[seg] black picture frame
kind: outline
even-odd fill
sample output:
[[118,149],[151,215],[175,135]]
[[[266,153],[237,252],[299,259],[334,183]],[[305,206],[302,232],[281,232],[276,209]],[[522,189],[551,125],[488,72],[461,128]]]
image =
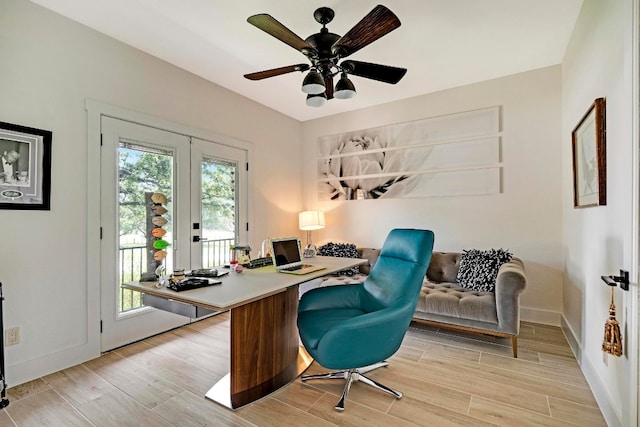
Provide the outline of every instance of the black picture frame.
[[52,135],[51,131],[33,128],[5,122],[0,122],[0,209],[29,210],[50,210],[51,176],[51,153]]
[[572,132],[573,187],[574,197],[574,208],[582,208],[606,205],[606,102],[605,98],[597,98]]

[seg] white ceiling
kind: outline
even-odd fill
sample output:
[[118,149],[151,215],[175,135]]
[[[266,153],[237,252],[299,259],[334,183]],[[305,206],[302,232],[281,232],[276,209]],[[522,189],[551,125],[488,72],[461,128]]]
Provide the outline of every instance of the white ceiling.
[[303,39],[322,28],[312,17],[316,7],[326,6],[335,10],[335,18],[327,27],[333,33],[343,35],[377,5],[379,1],[351,0],[300,1],[295,0],[31,0],[45,7],[298,120],[303,121],[411,97],[476,82],[561,63],[583,0],[394,0],[383,3],[398,16],[402,24],[399,28],[352,55],[350,59],[408,68],[407,74],[398,84],[392,85],[352,76],[358,95],[350,100],[331,100],[325,107],[315,108],[305,106],[305,94],[300,91],[303,74],[298,72],[257,81],[248,81],[243,74],[307,62],[301,53],[249,24],[246,19],[253,14],[268,13]]

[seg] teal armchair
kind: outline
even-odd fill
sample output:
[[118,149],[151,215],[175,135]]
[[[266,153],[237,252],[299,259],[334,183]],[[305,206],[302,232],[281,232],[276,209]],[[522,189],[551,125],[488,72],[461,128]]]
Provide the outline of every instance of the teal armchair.
[[399,399],[403,394],[374,381],[363,374],[388,364],[385,360],[398,350],[414,313],[423,281],[432,253],[434,238],[433,231],[412,229],[394,229],[388,235],[381,250],[378,260],[364,283],[356,285],[323,287],[312,290],[303,295],[298,308],[298,328],[302,342],[309,354],[323,367],[340,371],[323,374],[301,376],[303,381],[314,379],[345,379],[346,384],[335,410],[344,410],[346,397],[353,382],[360,381],[390,394]]

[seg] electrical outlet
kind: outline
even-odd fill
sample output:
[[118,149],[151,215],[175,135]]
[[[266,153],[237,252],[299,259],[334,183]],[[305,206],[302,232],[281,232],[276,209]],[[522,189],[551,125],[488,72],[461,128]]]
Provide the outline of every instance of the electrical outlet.
[[20,328],[18,327],[12,327],[14,328],[9,328],[5,330],[5,346],[9,346],[19,344],[20,342]]

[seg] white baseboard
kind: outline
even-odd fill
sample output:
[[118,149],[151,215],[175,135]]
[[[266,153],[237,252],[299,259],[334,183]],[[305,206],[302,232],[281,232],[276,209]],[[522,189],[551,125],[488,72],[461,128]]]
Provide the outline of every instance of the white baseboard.
[[623,424],[614,407],[611,403],[611,398],[605,387],[600,380],[595,370],[587,358],[583,356],[583,352],[580,339],[576,337],[574,332],[571,328],[563,315],[561,319],[561,327],[581,369],[588,383],[606,422],[609,427],[622,427]]
[[531,308],[524,307],[520,306],[520,316],[521,320],[529,322],[542,324],[556,326],[561,326],[561,313],[554,311]]
[[99,348],[84,344],[51,354],[6,366],[6,380],[8,388],[14,387],[61,370],[68,368],[95,358],[100,356]]

